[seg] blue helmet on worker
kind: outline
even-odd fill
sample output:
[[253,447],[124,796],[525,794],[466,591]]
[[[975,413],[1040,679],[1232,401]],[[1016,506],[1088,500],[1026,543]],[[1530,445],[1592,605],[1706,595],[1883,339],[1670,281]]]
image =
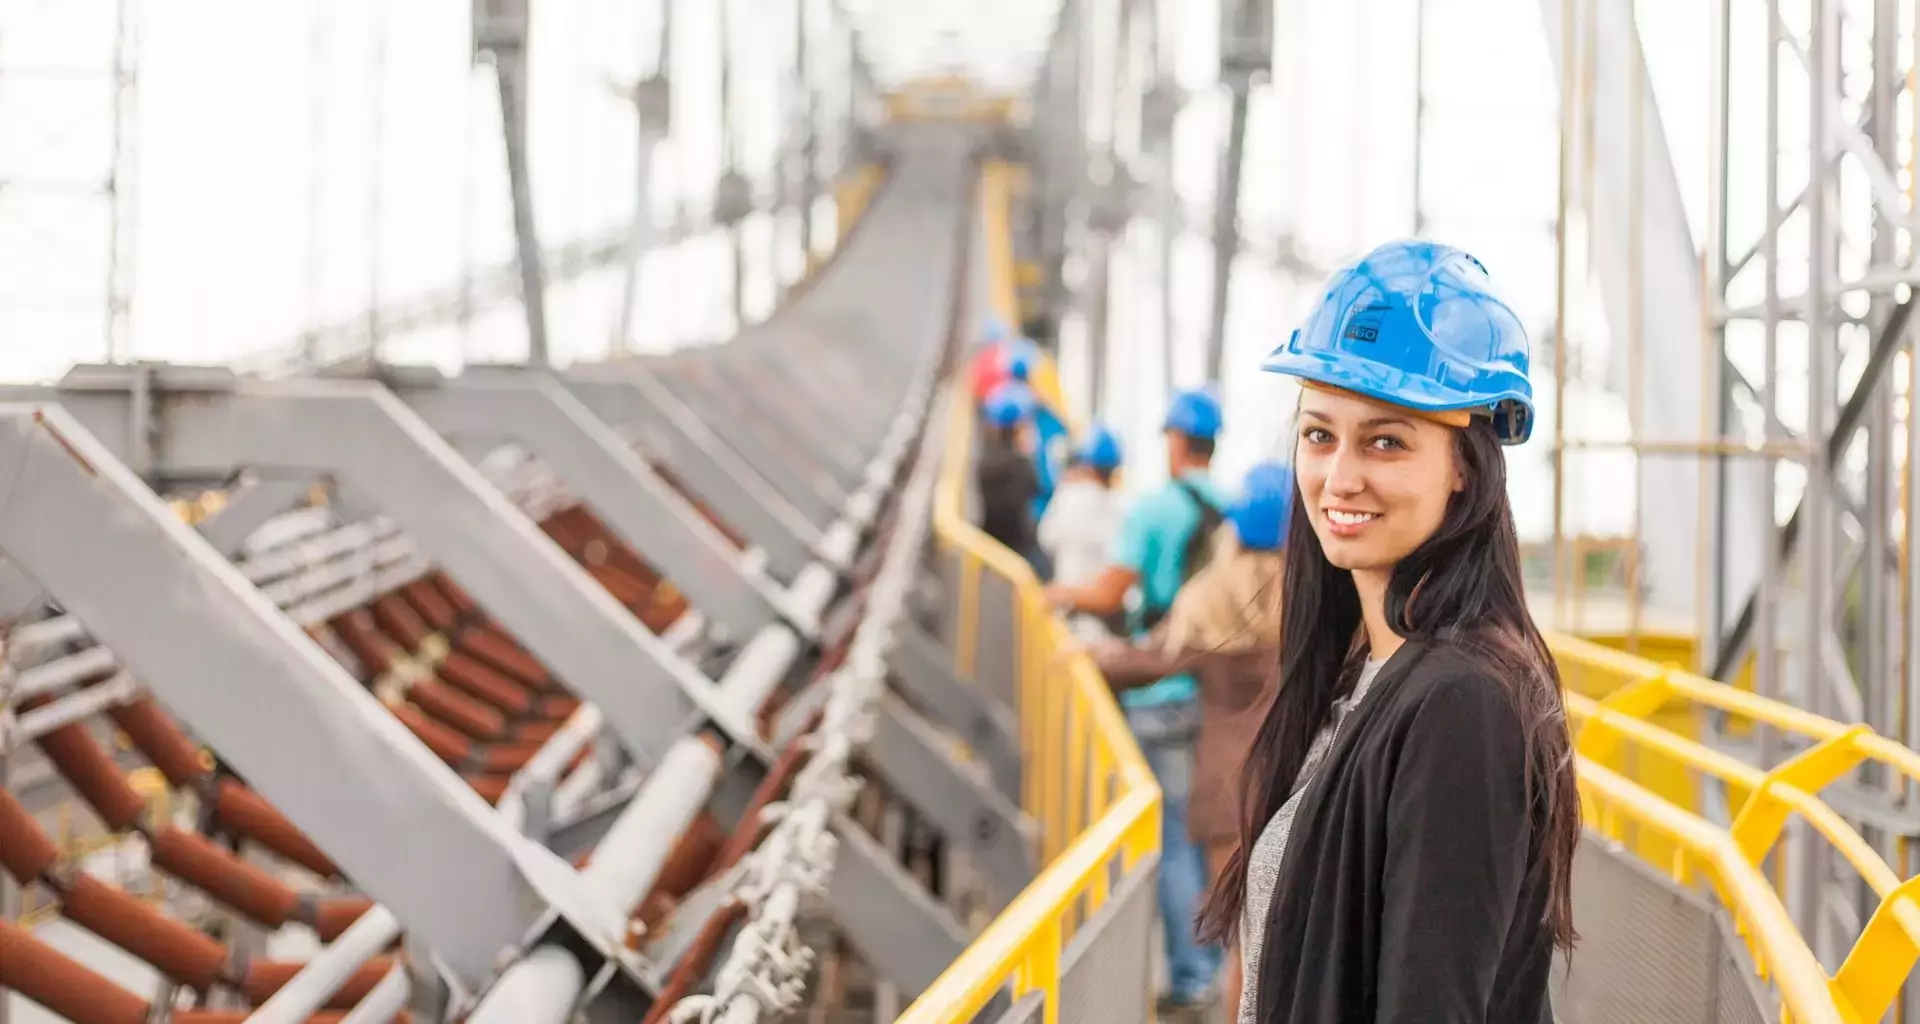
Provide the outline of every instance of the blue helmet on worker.
[[1226,511],[1225,517],[1233,526],[1241,548],[1250,551],[1277,551],[1283,546],[1293,507],[1295,480],[1291,465],[1275,460],[1256,464],[1247,474],[1241,491]]
[[1162,427],[1163,431],[1173,431],[1191,438],[1210,441],[1216,438],[1222,429],[1223,417],[1220,401],[1211,388],[1178,391],[1171,402]]
[[984,418],[989,425],[1002,429],[1013,428],[1030,419],[1034,413],[1036,402],[1032,391],[1026,384],[1016,381],[1008,381],[995,388],[982,407]]
[[1119,437],[1113,430],[1103,424],[1093,424],[1075,451],[1077,461],[1096,470],[1109,471],[1116,469],[1123,463],[1124,449]]
[[1400,240],[1381,245],[1331,276],[1319,303],[1292,336],[1263,360],[1262,369],[1298,378],[1304,386],[1348,392],[1413,411],[1458,427],[1485,416],[1503,444],[1522,444],[1532,433],[1534,410],[1530,379],[1530,342],[1519,317],[1498,294],[1485,267],[1469,253],[1447,245],[1418,240]]
[[1030,381],[1039,361],[1041,353],[1038,346],[1028,337],[1008,338],[1003,344],[1003,365],[1009,378],[1018,381]]

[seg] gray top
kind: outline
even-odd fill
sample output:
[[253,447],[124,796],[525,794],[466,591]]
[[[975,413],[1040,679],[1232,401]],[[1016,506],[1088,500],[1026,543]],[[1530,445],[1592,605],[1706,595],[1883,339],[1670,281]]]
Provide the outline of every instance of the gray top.
[[1246,891],[1239,931],[1243,958],[1243,978],[1237,1024],[1257,1024],[1254,1005],[1263,944],[1265,922],[1276,885],[1285,848],[1303,793],[1333,744],[1345,719],[1368,693],[1384,661],[1367,660],[1350,696],[1333,702],[1331,721],[1315,736],[1289,797],[1258,837],[1248,861]]

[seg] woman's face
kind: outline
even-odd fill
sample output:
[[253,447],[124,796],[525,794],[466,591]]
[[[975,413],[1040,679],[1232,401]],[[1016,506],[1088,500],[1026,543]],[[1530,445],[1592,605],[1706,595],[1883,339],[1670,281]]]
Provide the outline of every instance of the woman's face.
[[1331,565],[1344,570],[1389,570],[1438,530],[1451,495],[1465,485],[1456,463],[1454,430],[1394,407],[1364,399],[1303,388],[1297,425],[1295,470],[1310,522]]

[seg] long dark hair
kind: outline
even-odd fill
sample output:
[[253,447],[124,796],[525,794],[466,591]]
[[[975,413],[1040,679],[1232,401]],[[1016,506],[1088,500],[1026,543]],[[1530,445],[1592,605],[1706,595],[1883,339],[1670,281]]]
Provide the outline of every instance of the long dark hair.
[[[1488,662],[1505,687],[1525,734],[1527,785],[1543,831],[1533,837],[1535,867],[1546,870],[1550,896],[1546,919],[1558,947],[1569,950],[1574,940],[1570,875],[1581,826],[1570,740],[1556,666],[1525,605],[1516,530],[1507,497],[1505,458],[1489,422],[1479,418],[1456,432],[1455,455],[1465,479],[1433,535],[1393,567],[1386,594],[1386,622],[1399,636],[1430,638],[1468,646]],[[1286,549],[1279,687],[1249,752],[1239,827],[1240,842],[1211,889],[1196,922],[1201,941],[1220,942],[1235,935],[1245,898],[1248,860],[1257,838],[1291,793],[1315,734],[1329,718],[1333,700],[1354,684],[1364,647],[1360,601],[1350,573],[1331,566],[1314,532],[1302,497],[1297,490]]]

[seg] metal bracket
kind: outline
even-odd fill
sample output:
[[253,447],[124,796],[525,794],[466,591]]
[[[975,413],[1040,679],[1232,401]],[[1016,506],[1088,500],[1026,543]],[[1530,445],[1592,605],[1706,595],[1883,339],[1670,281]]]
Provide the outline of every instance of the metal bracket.
[[1007,796],[955,757],[942,736],[897,699],[882,700],[875,732],[865,752],[902,798],[978,865],[993,882],[995,897],[1003,902],[1019,892],[1034,877],[1037,830]]
[[[250,383],[235,392],[176,403],[159,422],[161,473],[172,476],[224,480],[242,466],[303,477],[330,475],[351,504],[383,510],[541,661],[602,710],[625,746],[643,763],[651,764],[700,715],[720,726],[733,741],[759,746],[751,721],[718,702],[715,685],[638,622],[422,420],[385,388],[373,382],[294,380]],[[58,400],[99,436],[116,436],[111,427],[127,422],[126,394],[55,392]]]
[[[0,507],[0,547],[45,585],[229,762],[303,830],[315,837],[350,877],[432,945],[436,955],[464,984],[476,989],[495,971],[498,958],[537,932],[560,927],[610,962],[627,964],[621,916],[596,901],[566,864],[511,831],[483,801],[157,497],[68,411],[51,405],[0,405],[0,478],[8,482]],[[405,834],[410,855],[394,858],[392,841]]]

